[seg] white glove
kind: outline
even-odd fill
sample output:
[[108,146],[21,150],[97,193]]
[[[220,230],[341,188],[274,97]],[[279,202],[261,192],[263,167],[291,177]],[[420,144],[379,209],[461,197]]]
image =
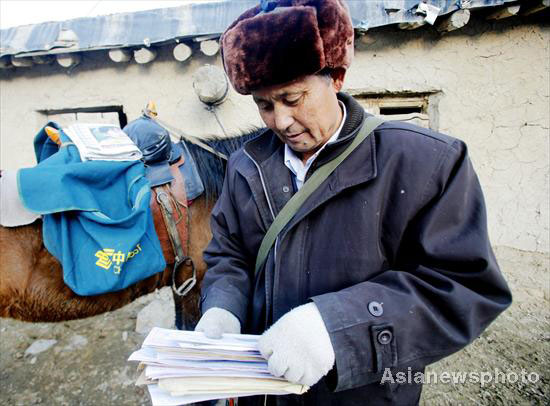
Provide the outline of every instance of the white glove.
[[307,303],[296,308],[287,313],[260,337],[258,344],[262,356],[268,360],[268,369],[274,376],[283,376],[290,382],[311,386],[316,383],[331,370],[335,361],[335,355],[327,329],[317,308],[314,303]]
[[202,316],[196,326],[195,331],[202,331],[207,338],[220,339],[224,333],[233,333],[237,334],[240,333],[241,327],[240,322],[237,317],[230,312],[224,309],[216,307],[214,307],[207,310]]

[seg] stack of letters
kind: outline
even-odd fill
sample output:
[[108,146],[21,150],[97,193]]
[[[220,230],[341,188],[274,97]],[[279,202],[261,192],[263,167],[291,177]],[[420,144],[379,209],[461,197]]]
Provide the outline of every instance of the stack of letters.
[[276,395],[301,394],[308,390],[307,386],[295,384],[269,374],[266,360],[262,357],[257,348],[258,335],[224,334],[223,339],[209,339],[199,332],[173,330],[154,328],[146,338],[141,348],[130,356],[129,361],[139,361],[143,370],[137,384],[147,384],[152,401],[153,406],[177,406],[207,400],[269,394]]

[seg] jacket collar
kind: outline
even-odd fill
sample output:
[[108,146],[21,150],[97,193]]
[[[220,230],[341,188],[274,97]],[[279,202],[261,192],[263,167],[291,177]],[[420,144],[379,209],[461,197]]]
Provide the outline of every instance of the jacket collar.
[[[265,132],[245,144],[244,149],[247,155],[253,160],[260,171],[265,184],[265,191],[269,199],[274,204],[275,216],[292,196],[292,173],[284,164],[284,144],[270,129]],[[339,192],[343,189],[370,180],[376,176],[375,144],[373,137],[368,137],[356,151],[344,161],[327,180],[330,193],[324,195],[331,196]],[[338,93],[338,99],[345,104],[348,114],[341,132],[337,141],[326,146],[314,162],[308,173],[306,180],[315,169],[339,155],[349,144],[359,132],[367,115],[362,107],[350,96],[344,93]],[[346,161],[350,161],[350,165],[343,165]]]

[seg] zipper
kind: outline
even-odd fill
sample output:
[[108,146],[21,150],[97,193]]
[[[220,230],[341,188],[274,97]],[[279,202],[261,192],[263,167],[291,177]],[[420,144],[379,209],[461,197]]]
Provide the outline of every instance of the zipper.
[[[271,204],[263,176],[259,164],[249,155],[247,151],[243,149],[246,156],[253,162],[257,169],[259,174],[262,186],[271,215],[273,220],[275,219],[275,216],[273,208]],[[269,310],[272,306],[270,299],[270,295],[267,288],[268,284],[266,280],[265,286],[266,308],[266,312],[269,312]],[[277,248],[279,240],[278,235],[274,243],[274,269],[273,271],[275,276],[277,266]],[[269,314],[266,314],[266,321],[270,318]],[[274,286],[271,286],[272,293],[274,290]],[[266,394],[264,401],[267,402],[267,396]],[[273,283],[275,282],[275,278],[273,278]],[[273,309],[270,310],[273,312]]]
[[[301,295],[300,300],[301,302],[305,303],[308,298],[309,294],[310,278],[310,269],[309,256],[303,255],[301,264],[302,272],[300,272],[300,276],[299,280],[301,285],[300,287],[299,294]],[[304,233],[302,246],[299,251],[304,252],[307,245],[307,240],[309,236],[309,219],[305,218],[303,221]]]
[[[250,156],[246,150],[244,150],[245,155],[249,157],[249,159],[253,162],[257,169],[259,174],[262,186],[271,215],[273,220],[275,219],[275,215],[271,204],[263,176],[260,167],[256,161]],[[276,259],[277,255],[277,248],[279,240],[279,239],[278,235],[274,243],[274,259]],[[275,263],[276,265],[276,260]]]
[[262,188],[264,192],[273,221],[275,218],[274,212],[268,195],[267,192],[267,188],[266,188],[264,179],[260,168],[256,161],[250,156],[246,150],[244,150],[245,155],[249,157],[249,159],[253,162],[257,169],[259,174],[262,185]]

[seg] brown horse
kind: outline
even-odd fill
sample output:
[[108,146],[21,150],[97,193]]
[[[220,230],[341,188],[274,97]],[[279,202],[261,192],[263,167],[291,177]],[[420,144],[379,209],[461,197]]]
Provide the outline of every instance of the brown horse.
[[[42,222],[39,220],[31,225],[13,228],[0,227],[0,317],[8,317],[31,322],[60,321],[87,317],[116,309],[155,289],[172,284],[171,263],[163,272],[152,276],[121,291],[93,296],[80,296],[71,291],[63,281],[63,271],[61,265],[45,248],[42,238]],[[175,301],[180,307],[187,326],[193,325],[199,316],[200,283],[206,270],[206,266],[202,258],[202,253],[211,237],[209,222],[210,213],[221,188],[226,164],[218,157],[188,142],[188,148],[194,158],[205,187],[205,193],[195,200],[189,209],[189,255],[195,264],[197,273],[197,284],[185,298]],[[208,141],[209,145],[216,150],[227,155],[240,147],[244,142],[258,133],[254,131],[239,137]],[[178,286],[190,276],[188,269],[177,276],[176,282]]]

